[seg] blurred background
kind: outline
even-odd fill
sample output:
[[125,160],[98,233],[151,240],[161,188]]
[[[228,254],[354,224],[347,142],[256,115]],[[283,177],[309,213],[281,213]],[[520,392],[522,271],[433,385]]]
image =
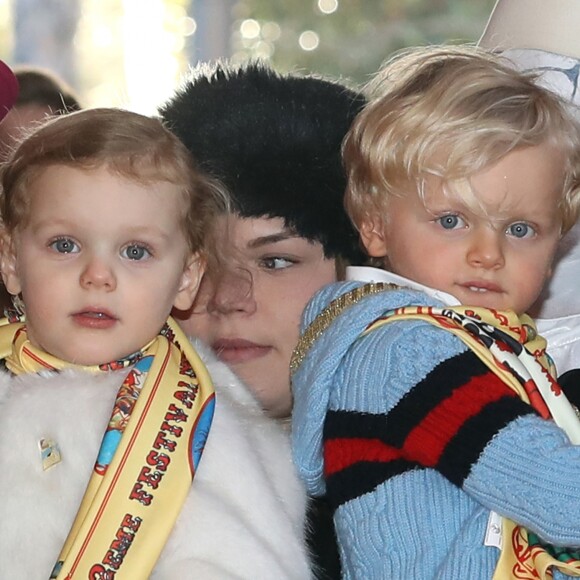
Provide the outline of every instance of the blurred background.
[[75,90],[84,106],[120,106],[149,115],[171,95],[181,76],[199,61],[226,59],[237,62],[252,58],[266,59],[281,71],[313,72],[355,83],[364,82],[392,52],[404,47],[430,43],[476,41],[482,32],[495,0],[114,0],[0,0],[0,57],[12,66],[25,64],[45,67],[63,79]]

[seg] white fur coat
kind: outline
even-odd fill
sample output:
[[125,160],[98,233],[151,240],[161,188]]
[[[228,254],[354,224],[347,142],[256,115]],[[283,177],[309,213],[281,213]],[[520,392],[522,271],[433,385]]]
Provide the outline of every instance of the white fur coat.
[[[211,431],[190,493],[174,529],[151,577],[157,579],[302,579],[310,577],[304,538],[305,493],[292,468],[288,438],[279,423],[265,417],[252,397],[226,366],[205,353],[204,357],[216,387],[216,409]],[[94,377],[74,370],[58,374],[21,376],[16,378],[0,372],[0,580],[47,580],[75,515],[95,460],[117,390],[123,377],[118,372]],[[43,472],[38,444],[41,437],[50,437],[58,443],[62,457],[61,463]]]

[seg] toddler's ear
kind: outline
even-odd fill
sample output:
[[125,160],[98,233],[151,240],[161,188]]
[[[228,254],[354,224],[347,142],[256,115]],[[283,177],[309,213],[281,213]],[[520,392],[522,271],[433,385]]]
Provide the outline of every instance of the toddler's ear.
[[384,221],[378,214],[365,216],[359,227],[361,240],[369,256],[379,258],[385,257],[388,251],[385,234],[385,228]]
[[8,292],[12,295],[18,295],[21,291],[21,285],[18,273],[16,253],[14,239],[4,230],[0,230],[0,272],[5,286]]
[[174,302],[174,307],[179,310],[187,310],[191,307],[196,296],[206,267],[205,259],[198,254],[194,254],[189,259],[183,271],[181,282],[177,295]]

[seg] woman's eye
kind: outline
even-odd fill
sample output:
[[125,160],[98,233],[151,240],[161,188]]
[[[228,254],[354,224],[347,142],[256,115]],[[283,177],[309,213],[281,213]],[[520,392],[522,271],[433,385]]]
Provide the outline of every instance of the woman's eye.
[[447,214],[440,217],[436,220],[444,229],[450,230],[465,227],[465,221],[459,215],[455,214]]
[[132,260],[139,261],[147,258],[151,256],[150,251],[144,246],[137,244],[132,244],[127,246],[122,250],[121,255],[125,258]]
[[507,234],[516,238],[522,239],[529,238],[535,235],[535,231],[533,227],[528,224],[524,222],[518,222],[510,225],[507,229]]
[[290,267],[295,263],[291,260],[286,258],[280,257],[267,257],[261,259],[261,266],[268,270],[278,270],[285,269]]
[[79,250],[79,246],[71,239],[67,238],[59,238],[50,243],[49,246],[51,248],[55,251],[59,253],[66,254],[80,251]]

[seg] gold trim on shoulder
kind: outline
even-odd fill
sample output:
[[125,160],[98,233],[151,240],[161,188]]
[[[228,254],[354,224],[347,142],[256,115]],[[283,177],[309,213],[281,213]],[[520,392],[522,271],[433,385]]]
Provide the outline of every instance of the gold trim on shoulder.
[[290,372],[292,376],[304,360],[308,352],[314,343],[330,325],[334,319],[346,309],[352,306],[367,296],[390,290],[395,290],[401,288],[399,285],[391,283],[378,282],[374,283],[369,283],[358,287],[342,295],[330,302],[326,308],[322,310],[307,328],[302,335],[296,347],[293,352],[290,363]]

